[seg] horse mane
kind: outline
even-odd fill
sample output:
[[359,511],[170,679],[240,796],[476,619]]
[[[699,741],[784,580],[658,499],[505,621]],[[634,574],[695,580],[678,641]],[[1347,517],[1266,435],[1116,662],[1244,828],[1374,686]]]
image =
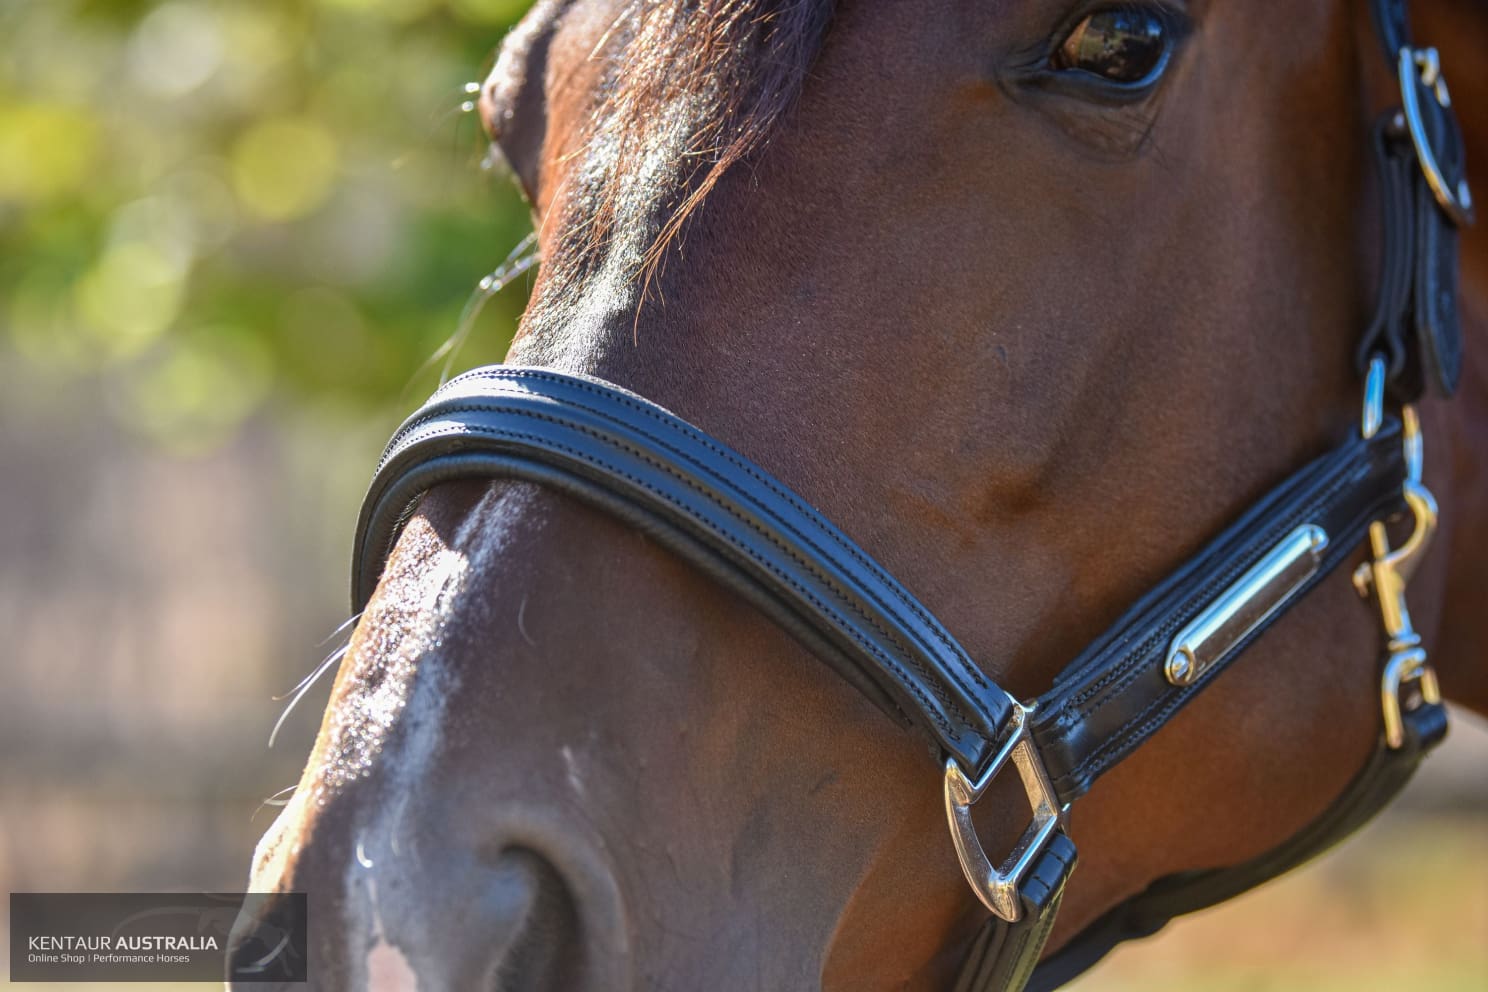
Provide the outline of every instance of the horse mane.
[[[644,225],[648,236],[641,249],[625,252],[626,275],[647,285],[665,252],[724,174],[767,142],[772,128],[793,104],[825,36],[835,0],[627,0],[593,55],[608,61],[600,102],[591,112],[563,202],[562,236],[544,260],[550,299],[562,300],[574,283],[603,262],[617,236]],[[691,163],[691,167],[676,168],[677,159]]]

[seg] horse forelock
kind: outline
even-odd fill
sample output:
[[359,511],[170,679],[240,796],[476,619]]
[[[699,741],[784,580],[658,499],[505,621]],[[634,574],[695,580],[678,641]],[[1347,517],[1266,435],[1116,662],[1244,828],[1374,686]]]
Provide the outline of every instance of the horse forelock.
[[544,278],[528,317],[568,305],[588,278],[603,271],[615,283],[643,290],[670,245],[725,172],[765,145],[773,128],[793,104],[825,36],[836,0],[626,0],[592,56],[605,61],[604,80],[582,132],[555,218],[546,220],[553,237],[544,250]]

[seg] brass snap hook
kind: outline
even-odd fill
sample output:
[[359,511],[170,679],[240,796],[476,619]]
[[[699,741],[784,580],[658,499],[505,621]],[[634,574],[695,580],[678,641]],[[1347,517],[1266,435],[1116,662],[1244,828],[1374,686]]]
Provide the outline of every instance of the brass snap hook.
[[1381,693],[1386,740],[1389,747],[1398,749],[1404,742],[1402,691],[1409,684],[1418,683],[1421,701],[1428,704],[1440,703],[1439,687],[1418,633],[1413,628],[1406,600],[1406,589],[1437,526],[1438,506],[1432,494],[1421,482],[1423,447],[1419,419],[1415,406],[1407,405],[1402,408],[1403,435],[1407,472],[1403,495],[1414,521],[1412,532],[1398,548],[1391,548],[1385,524],[1381,520],[1370,523],[1369,534],[1373,560],[1360,565],[1353,574],[1354,587],[1364,598],[1373,594],[1379,606],[1390,654],[1382,676]]

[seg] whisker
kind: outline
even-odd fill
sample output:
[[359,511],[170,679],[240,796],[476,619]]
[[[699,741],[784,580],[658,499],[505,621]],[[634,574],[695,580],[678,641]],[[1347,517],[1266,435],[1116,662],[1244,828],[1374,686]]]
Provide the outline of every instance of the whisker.
[[[474,99],[481,89],[481,83],[472,81],[464,84],[460,90],[461,100],[454,106],[441,111],[431,110],[426,126],[426,133],[431,139],[436,135],[454,118],[462,118],[475,112],[478,107],[478,101]],[[393,158],[389,166],[395,170],[403,168],[414,152],[410,151]],[[456,128],[454,134],[455,148],[457,151],[461,140],[460,129]]]
[[272,748],[286,719],[313,685],[327,670],[342,659],[349,649],[349,644],[338,648],[327,656],[321,663],[293,692],[289,701],[274,726],[269,737],[268,746]]
[[357,622],[362,617],[362,611],[358,611],[350,616],[323,639],[317,643],[316,647],[323,647],[341,634],[345,632]]
[[[323,659],[320,665],[302,679],[286,693],[271,697],[273,701],[282,701],[302,691],[324,671],[325,665],[335,657],[335,652],[330,656]],[[342,645],[335,650],[344,653],[349,645]],[[323,641],[319,646],[323,646],[327,642]]]
[[[459,351],[467,341],[486,302],[512,282],[516,278],[535,267],[540,262],[536,253],[530,253],[483,278],[462,311],[456,331],[431,358],[431,362],[444,358],[439,380],[441,386],[449,379]],[[529,234],[529,239],[536,237]]]
[[295,784],[278,791],[263,800],[250,816],[250,824],[254,821],[259,813],[266,807],[283,807],[288,805],[299,785]]
[[472,113],[477,109],[478,103],[475,98],[480,92],[482,88],[480,82],[468,81],[461,88],[461,95],[463,99],[453,108],[440,113],[432,122],[435,127],[443,125],[452,116]]
[[[429,127],[431,132],[437,132],[449,123],[451,119],[460,118],[474,112],[478,106],[475,101],[466,99],[456,106],[441,112],[431,120]],[[455,137],[459,140],[459,134],[457,130]]]
[[425,360],[410,378],[403,391],[402,398],[406,398],[415,380],[443,360],[439,381],[441,385],[447,380],[460,349],[468,339],[486,302],[518,277],[538,264],[540,257],[533,249],[536,242],[536,232],[530,232],[510,252],[498,267],[480,280],[461,312],[454,332]]

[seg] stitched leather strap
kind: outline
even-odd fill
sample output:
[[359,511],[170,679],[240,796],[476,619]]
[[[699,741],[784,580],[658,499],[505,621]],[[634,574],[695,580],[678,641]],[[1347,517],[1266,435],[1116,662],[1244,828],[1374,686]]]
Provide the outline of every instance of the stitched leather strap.
[[[1011,713],[1009,698],[983,674],[927,609],[864,552],[800,498],[751,462],[647,400],[595,379],[500,365],[475,371],[453,381],[402,426],[389,445],[364,504],[356,545],[354,607],[363,607],[411,505],[432,485],[457,478],[516,477],[555,486],[639,526],[757,604],[888,711],[919,725],[967,770],[980,770]],[[1162,673],[1169,639],[1284,535],[1307,522],[1323,527],[1330,539],[1322,565],[1291,597],[1294,601],[1357,546],[1369,522],[1399,509],[1404,469],[1398,422],[1391,421],[1370,440],[1352,439],[1297,473],[1145,598],[1064,672],[1034,710],[1034,737],[1062,804],[1081,796],[1101,773],[1139,746],[1267,626],[1263,621],[1191,686],[1173,686]]]
[[1324,529],[1330,540],[1316,571],[1292,592],[1285,605],[1295,602],[1359,547],[1369,523],[1403,509],[1402,486],[1406,474],[1399,423],[1391,417],[1369,441],[1354,437],[1302,469],[1250,509],[1215,540],[1145,596],[1059,676],[1051,690],[1039,699],[1034,712],[1034,737],[1059,800],[1066,805],[1085,793],[1102,773],[1127,756],[1218,675],[1285,610],[1279,610],[1253,628],[1190,686],[1173,685],[1163,673],[1171,638],[1287,534],[1308,523]]
[[1414,271],[1413,204],[1414,175],[1418,170],[1415,151],[1395,110],[1382,115],[1372,130],[1372,146],[1380,185],[1382,249],[1378,296],[1372,320],[1362,335],[1354,358],[1361,376],[1376,353],[1385,356],[1388,377],[1409,400],[1418,396],[1423,386],[1420,367],[1411,348],[1411,300]]
[[[1011,699],[984,676],[930,613],[863,551],[800,498],[756,465],[647,400],[598,380],[539,369],[497,366],[470,372],[450,383],[407,421],[390,442],[369,490],[358,528],[354,565],[353,608],[365,606],[394,541],[419,497],[432,486],[456,479],[515,478],[558,488],[645,531],[765,611],[886,710],[921,728],[966,770],[981,770],[1011,717]],[[1390,418],[1370,440],[1352,438],[1292,476],[1138,604],[1064,673],[1034,709],[1033,737],[1062,804],[1081,796],[1103,771],[1131,752],[1219,673],[1265,626],[1357,547],[1369,522],[1399,510],[1405,469],[1398,421]],[[1168,640],[1284,536],[1306,523],[1322,528],[1330,539],[1315,573],[1190,686],[1172,686],[1163,675]],[[1033,971],[1074,861],[1073,845],[1061,831],[1052,840],[1018,888],[1025,912],[1018,923],[990,920],[962,977],[963,987],[978,992],[1019,989]]]
[[415,501],[431,486],[455,479],[504,477],[539,482],[579,498],[638,527],[760,607],[887,711],[919,726],[970,774],[979,774],[1013,713],[1010,697],[986,677],[930,612],[868,555],[806,502],[753,463],[650,401],[599,380],[531,368],[493,366],[453,379],[405,423],[388,445],[363,505],[353,561],[353,609],[360,610],[370,597],[387,555]]
[[[1378,306],[1357,350],[1361,373],[1377,353],[1386,359],[1390,393],[1397,402],[1413,402],[1431,385],[1447,396],[1455,391],[1461,367],[1461,340],[1457,310],[1457,226],[1429,189],[1412,136],[1400,111],[1386,112],[1374,129],[1373,142],[1381,186],[1383,251]],[[1409,780],[1423,758],[1446,734],[1446,708],[1424,703],[1404,714],[1405,745],[1392,750],[1381,737],[1372,756],[1340,797],[1314,823],[1267,854],[1240,865],[1186,873],[1161,879],[1098,920],[1038,968],[1028,988],[1033,992],[1048,992],[1082,973],[1118,943],[1154,933],[1173,917],[1227,900],[1316,856],[1349,835],[1388,804]],[[1082,743],[1078,734],[1065,734],[1061,744],[1045,752],[1060,795],[1079,795],[1117,756],[1101,754],[1094,734]],[[1461,134],[1451,108],[1432,99],[1421,78],[1413,78],[1425,139],[1449,183],[1462,175]],[[1149,680],[1146,689],[1095,688],[1096,674],[1106,666],[1123,667],[1120,646],[1109,637],[1091,648],[1084,685],[1095,693],[1083,704],[1092,706],[1103,692],[1115,697],[1102,705],[1110,711],[1104,722],[1139,712],[1166,691]],[[1370,8],[1385,61],[1395,73],[1403,50],[1412,46],[1406,0],[1372,0]],[[1115,626],[1118,633],[1141,628],[1144,608],[1160,615],[1161,587]],[[1077,662],[1051,694],[1067,707],[1080,692],[1082,663]],[[1059,736],[1060,715],[1051,699],[1040,743]],[[1353,522],[1343,523],[1349,538],[1332,540],[1331,548],[1353,548]],[[1404,465],[1386,466],[1370,455],[1371,471],[1395,475]],[[1123,742],[1120,734],[1105,739],[1124,756],[1138,741]],[[1166,706],[1180,707],[1192,690],[1176,690]],[[1212,574],[1211,566],[1200,564],[1207,551],[1194,560],[1199,574]],[[1324,562],[1319,576],[1337,562]],[[1378,509],[1381,516],[1399,504]],[[1231,660],[1245,645],[1228,652]]]
[[1020,992],[1033,976],[1061,903],[1065,886],[1077,861],[1075,846],[1063,832],[1058,832],[1023,882],[1020,892],[1023,914],[1017,923],[1008,923],[995,917],[989,918],[973,943],[952,992]]
[[1374,129],[1373,142],[1382,199],[1382,248],[1380,290],[1373,319],[1361,339],[1356,362],[1362,373],[1376,353],[1386,356],[1391,396],[1399,403],[1415,402],[1429,387],[1446,396],[1453,395],[1460,377],[1462,344],[1458,306],[1458,225],[1471,222],[1470,194],[1465,183],[1465,146],[1455,111],[1447,97],[1434,52],[1412,48],[1405,0],[1372,0],[1371,11],[1389,70],[1399,78],[1403,106],[1386,111]]
[[[1456,226],[1440,208],[1421,171],[1417,152],[1398,110],[1384,114],[1373,129],[1372,140],[1381,193],[1382,248],[1379,293],[1374,314],[1358,345],[1355,362],[1362,373],[1376,353],[1386,358],[1391,395],[1399,402],[1415,402],[1429,387],[1446,396],[1453,395],[1461,375],[1462,341],[1458,308],[1458,234]],[[1423,115],[1445,135],[1440,142],[1442,149],[1460,149],[1460,135],[1454,140],[1456,122],[1432,101],[1422,100]]]
[[1375,33],[1387,63],[1393,66],[1401,48],[1412,45],[1406,0],[1371,0],[1370,9],[1375,28]]

